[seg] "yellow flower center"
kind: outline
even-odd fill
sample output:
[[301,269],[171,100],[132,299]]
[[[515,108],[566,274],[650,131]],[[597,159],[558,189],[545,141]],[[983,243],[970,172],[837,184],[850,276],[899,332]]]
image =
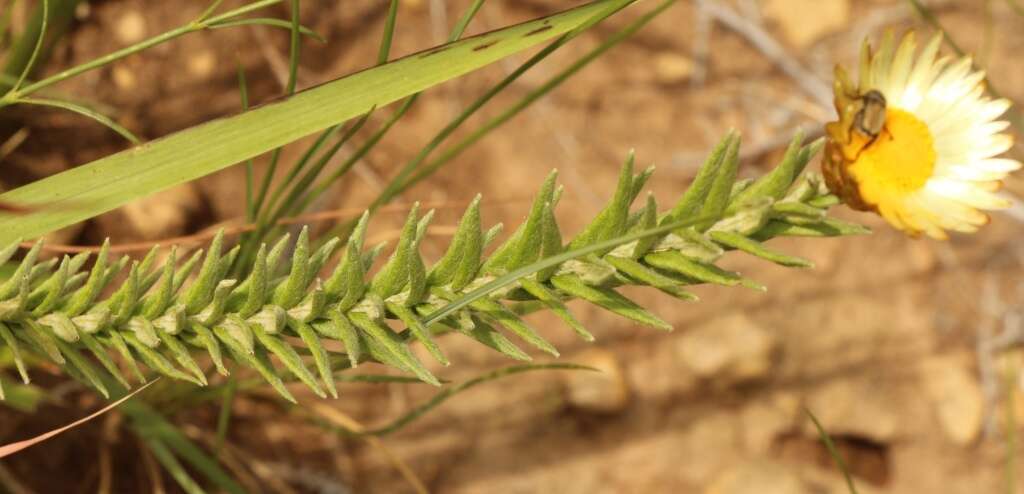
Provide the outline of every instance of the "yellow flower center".
[[910,113],[899,109],[888,108],[885,126],[875,140],[863,148],[849,169],[859,186],[861,195],[865,201],[877,205],[887,197],[899,197],[916,191],[924,186],[933,173],[936,160],[936,154],[933,137],[926,124]]

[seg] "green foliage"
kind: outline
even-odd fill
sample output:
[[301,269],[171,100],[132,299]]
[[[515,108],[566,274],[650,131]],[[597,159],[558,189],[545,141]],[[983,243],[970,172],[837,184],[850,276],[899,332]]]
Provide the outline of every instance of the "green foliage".
[[[140,262],[110,261],[105,247],[88,271],[85,256],[39,262],[40,243],[26,253],[15,272],[0,288],[0,351],[8,347],[20,371],[27,353],[49,360],[108,395],[111,375],[123,386],[130,382],[109,355],[120,354],[138,381],[140,363],[155,373],[205,386],[207,378],[195,356],[204,353],[220,373],[228,373],[225,359],[255,370],[285,398],[295,400],[284,385],[288,373],[321,396],[337,396],[333,369],[370,361],[392,366],[435,386],[441,383],[408,348],[414,341],[424,345],[433,359],[448,365],[437,335],[457,332],[515,360],[531,360],[516,339],[553,356],[559,352],[514,310],[514,303],[538,303],[554,312],[586,341],[594,338],[567,310],[563,301],[578,298],[642,325],[668,330],[671,326],[615,289],[627,285],[649,286],[684,300],[695,299],[682,287],[703,283],[764,289],[761,285],[715,264],[727,250],[737,250],[784,266],[809,267],[808,261],[774,251],[761,242],[773,236],[799,234],[822,236],[863,232],[862,228],[825,217],[829,196],[818,176],[800,173],[820,144],[803,145],[798,135],[780,165],[758,181],[737,182],[739,136],[730,133],[712,153],[692,188],[660,219],[652,196],[636,212],[630,209],[652,170],[634,173],[632,156],[628,157],[612,200],[582,232],[565,244],[553,212],[561,194],[554,171],[543,184],[523,223],[489,256],[482,255],[490,236],[480,224],[480,197],[471,202],[446,253],[429,268],[418,252],[433,213],[412,207],[398,242],[381,268],[369,275],[376,251],[363,249],[369,215],[362,216],[333,270],[322,283],[318,276],[341,242],[332,238],[313,251],[306,228],[296,238],[288,268],[283,270],[287,236],[270,248],[262,245],[244,280],[227,277],[239,247],[225,251],[225,238],[218,233],[199,262],[198,253],[178,268],[173,249],[162,265],[155,250]],[[345,355],[326,349],[324,339],[342,343]],[[390,321],[399,321],[407,330],[395,332]],[[10,258],[16,252],[9,246],[0,256]]]
[[[28,205],[45,204],[49,206],[18,217],[0,216],[0,243],[7,244],[19,237],[31,238],[110,210],[137,198],[211,173],[269,151],[308,135],[331,127],[559,36],[574,34],[630,4],[635,0],[597,0],[571,10],[447,44],[307,89],[282,100],[257,107],[240,114],[208,122],[40,180],[1,195],[0,201]],[[24,96],[43,87],[176,37],[243,15],[280,0],[261,0],[224,14],[201,19],[126,49],[36,83],[9,91],[0,97],[0,107],[21,102]],[[298,61],[292,56],[292,70]]]

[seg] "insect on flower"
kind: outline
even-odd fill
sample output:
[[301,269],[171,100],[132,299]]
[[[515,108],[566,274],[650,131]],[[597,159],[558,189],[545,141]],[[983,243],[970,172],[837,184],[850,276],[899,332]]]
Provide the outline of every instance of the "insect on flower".
[[854,84],[843,67],[836,66],[834,87],[837,121],[826,124],[827,144],[822,168],[830,190],[853,209],[876,212],[895,227],[915,236],[923,233],[938,240],[947,238],[946,230],[972,233],[989,220],[981,211],[1008,207],[1010,203],[994,194],[1008,173],[1022,167],[1019,161],[998,157],[1012,146],[1012,138],[1003,132],[1010,124],[996,119],[1010,107],[1009,101],[984,96],[984,72],[972,70],[971,58],[937,58],[941,37],[936,35],[918,56],[914,34],[910,32],[896,45],[890,32],[875,53],[866,41],[861,52],[858,83]]

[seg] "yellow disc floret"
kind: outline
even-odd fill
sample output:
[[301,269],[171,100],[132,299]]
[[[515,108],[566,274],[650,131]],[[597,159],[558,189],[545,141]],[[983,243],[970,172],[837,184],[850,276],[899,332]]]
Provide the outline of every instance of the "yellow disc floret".
[[1018,160],[1001,157],[1012,145],[1012,138],[1003,132],[1010,124],[997,119],[1010,107],[1010,101],[986,97],[983,85],[984,72],[973,71],[970,57],[951,58],[938,56],[943,37],[937,33],[919,53],[913,33],[909,33],[897,43],[892,35],[885,36],[877,52],[866,42],[861,49],[859,79],[855,82],[841,66],[836,66],[834,86],[837,119],[825,125],[826,143],[821,169],[827,186],[838,198],[855,210],[876,212],[896,228],[915,236],[924,234],[936,239],[948,239],[947,230],[972,233],[989,221],[983,211],[1010,207],[1011,201],[996,194],[1001,178],[1023,166]]
[[936,153],[933,137],[927,125],[912,114],[896,108],[888,108],[884,130],[870,143],[862,149],[857,157],[849,166],[849,171],[858,184],[861,198],[866,202],[877,206],[887,201],[900,199],[923,188],[934,173],[936,161]]

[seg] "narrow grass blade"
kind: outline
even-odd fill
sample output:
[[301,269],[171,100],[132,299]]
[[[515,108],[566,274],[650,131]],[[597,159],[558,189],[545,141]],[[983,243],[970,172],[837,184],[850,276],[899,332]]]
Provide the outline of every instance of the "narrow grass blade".
[[193,479],[174,455],[163,443],[157,439],[150,437],[144,437],[143,441],[153,455],[157,460],[183,490],[188,494],[206,494],[206,491],[200,487],[198,483]]
[[834,443],[829,435],[818,420],[809,409],[805,409],[805,412],[813,423],[818,433],[821,440],[826,447],[830,455],[843,475],[847,485],[848,489],[851,494],[857,494],[857,490],[845,462],[839,453]]
[[79,114],[89,118],[109,128],[126,139],[134,145],[141,145],[141,140],[126,128],[117,123],[109,117],[89,108],[73,102],[42,98],[21,98],[17,101],[21,103],[38,106],[45,106],[59,108]]
[[323,129],[471,71],[574,29],[606,9],[628,5],[631,0],[600,0],[565,12],[452,43],[308,89],[284,100],[256,108],[236,116],[215,120],[41,180],[1,195],[0,201],[22,204],[44,203],[58,206],[14,218],[7,216],[0,217],[0,246],[19,238],[31,238],[112,209],[136,198],[209,174]]

